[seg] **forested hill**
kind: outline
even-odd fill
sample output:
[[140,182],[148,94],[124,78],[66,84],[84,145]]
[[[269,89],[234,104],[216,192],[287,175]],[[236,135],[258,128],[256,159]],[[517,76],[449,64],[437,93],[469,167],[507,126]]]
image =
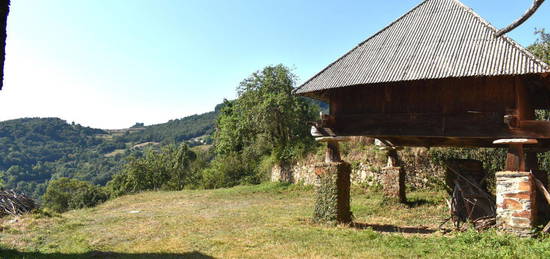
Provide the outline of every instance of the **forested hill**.
[[56,118],[26,118],[22,119],[0,122],[0,170],[6,170],[15,165],[22,165],[35,164],[41,161],[52,161],[61,159],[79,150],[97,146],[102,142],[94,136],[105,133],[105,131],[73,124],[68,124],[63,120]]
[[92,161],[102,157],[97,151],[104,141],[96,136],[107,133],[103,130],[86,127],[76,124],[69,124],[65,121],[57,118],[27,118],[0,122],[0,168],[3,182],[5,187],[18,189],[34,196],[39,196],[45,189],[45,182],[55,175],[77,175],[81,178],[95,182],[105,181],[106,177],[100,173],[99,167],[93,173],[86,169],[87,161]]
[[[142,131],[137,131],[118,137],[124,142],[142,143],[147,142],[176,143],[186,141],[191,141],[196,138],[210,135],[214,132],[216,119],[217,115],[217,111],[210,112],[198,115],[192,115],[184,118],[172,120],[165,123],[148,126],[144,127]],[[192,141],[198,143],[200,140]],[[208,138],[201,141],[208,141]]]
[[187,142],[191,145],[201,144],[208,142],[209,136],[214,130],[217,111],[194,115],[170,121],[166,123],[142,127],[139,129],[111,131],[86,127],[74,123],[70,124],[60,118],[26,118],[0,122],[0,186],[16,189],[37,198],[43,194],[49,180],[61,177],[69,177],[87,181],[96,184],[104,185],[115,174],[119,172],[127,156],[138,151],[134,147],[144,142],[176,143]]
[[[78,124],[70,123],[58,118],[26,118],[0,122],[0,187],[19,190],[36,198],[40,197],[45,191],[49,180],[64,177],[68,177],[86,181],[95,184],[104,185],[111,179],[113,175],[119,173],[129,155],[142,152],[140,148],[151,143],[158,145],[186,143],[191,146],[210,144],[215,127],[217,116],[224,104],[218,104],[214,111],[172,120],[165,123],[147,126],[137,123],[133,128],[117,130],[106,130],[84,127]],[[311,100],[323,110],[327,109],[325,104]]]

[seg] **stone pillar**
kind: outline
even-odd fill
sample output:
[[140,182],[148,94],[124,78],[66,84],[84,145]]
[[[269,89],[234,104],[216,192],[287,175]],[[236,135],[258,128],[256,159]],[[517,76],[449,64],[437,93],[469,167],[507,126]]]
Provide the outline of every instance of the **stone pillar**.
[[536,160],[536,154],[532,152],[526,152],[525,147],[539,142],[535,139],[502,139],[496,140],[492,144],[504,144],[508,145],[508,150],[505,167],[505,171],[496,173],[496,182],[497,226],[504,231],[522,236],[529,236],[533,234],[533,229],[536,224],[537,216],[536,190],[535,177],[532,171],[536,171],[538,164]]
[[529,172],[512,171],[496,172],[496,186],[497,220],[497,226],[504,231],[522,236],[528,236],[532,235],[536,217],[536,208],[535,187],[533,179],[533,175]]
[[404,169],[400,166],[400,162],[398,156],[396,148],[386,147],[388,160],[386,167],[382,168],[381,175],[381,181],[385,197],[396,200],[404,204],[407,200],[406,198],[405,179],[406,175]]
[[314,221],[320,223],[327,223],[331,224],[344,223],[350,223],[352,220],[352,215],[350,207],[350,185],[351,165],[341,160],[338,147],[338,142],[328,140],[326,154],[324,163],[320,163],[315,166],[315,173],[317,177],[316,191],[317,193],[314,212]]
[[315,173],[317,176],[317,181],[316,190],[317,194],[315,203],[314,216],[314,221],[320,223],[327,223],[331,224],[342,223],[350,223],[352,220],[352,215],[350,205],[350,183],[351,165],[348,163],[344,162],[340,162],[320,163],[315,166]]

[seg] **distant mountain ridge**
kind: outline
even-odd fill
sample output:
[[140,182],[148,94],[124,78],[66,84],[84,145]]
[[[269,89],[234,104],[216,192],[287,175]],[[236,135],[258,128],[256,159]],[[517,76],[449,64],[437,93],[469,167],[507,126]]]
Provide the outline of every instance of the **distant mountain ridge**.
[[157,124],[135,129],[132,128],[128,129],[130,132],[119,137],[126,142],[140,143],[145,142],[177,143],[191,140],[191,139],[206,135],[209,135],[213,133],[215,129],[215,123],[218,113],[217,111],[207,112],[207,113],[191,115],[180,119],[171,120],[165,123]]

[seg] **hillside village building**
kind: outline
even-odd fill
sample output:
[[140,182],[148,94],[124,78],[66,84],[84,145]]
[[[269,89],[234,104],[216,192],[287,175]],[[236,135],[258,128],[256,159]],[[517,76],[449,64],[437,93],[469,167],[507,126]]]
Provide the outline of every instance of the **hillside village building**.
[[[335,193],[340,203],[336,205],[339,220],[345,222],[351,220],[349,208],[349,171],[344,162],[340,161],[337,142],[348,136],[366,136],[376,138],[391,146],[454,147],[500,147],[508,149],[505,171],[497,173],[497,224],[504,230],[524,234],[530,232],[536,219],[536,184],[535,177],[547,185],[547,175],[538,168],[536,154],[550,149],[550,122],[535,120],[535,109],[550,109],[550,67],[507,36],[496,37],[497,29],[457,0],[426,0],[416,7],[338,59],[295,90],[297,94],[324,101],[330,104],[330,114],[324,116],[317,126],[316,134],[319,139],[328,142],[327,164],[320,166],[316,172],[320,177],[336,185]],[[394,171],[395,181],[400,181],[399,174]]]

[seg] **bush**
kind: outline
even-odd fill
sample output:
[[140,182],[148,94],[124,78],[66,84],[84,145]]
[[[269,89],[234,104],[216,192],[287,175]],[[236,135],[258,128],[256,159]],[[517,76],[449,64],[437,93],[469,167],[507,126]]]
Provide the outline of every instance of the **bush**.
[[120,174],[114,176],[112,180],[107,185],[112,196],[115,197],[125,194],[151,190],[181,190],[188,186],[196,186],[200,179],[197,175],[198,170],[193,164],[197,157],[195,153],[189,149],[187,145],[183,144],[181,146],[169,145],[158,151],[150,149],[146,150],[143,157],[130,156],[123,170]]
[[258,165],[259,161],[255,159],[248,159],[243,155],[236,153],[232,153],[225,155],[220,155],[212,162],[210,167],[202,171],[203,183],[203,187],[208,189],[215,188],[230,187],[242,184],[258,184],[266,178],[263,177],[262,170],[259,170]]
[[74,179],[66,178],[65,177],[50,181],[43,197],[44,203],[45,206],[57,212],[64,212],[70,210],[96,206],[96,205],[104,202],[109,198],[108,193],[100,187],[89,183]]

